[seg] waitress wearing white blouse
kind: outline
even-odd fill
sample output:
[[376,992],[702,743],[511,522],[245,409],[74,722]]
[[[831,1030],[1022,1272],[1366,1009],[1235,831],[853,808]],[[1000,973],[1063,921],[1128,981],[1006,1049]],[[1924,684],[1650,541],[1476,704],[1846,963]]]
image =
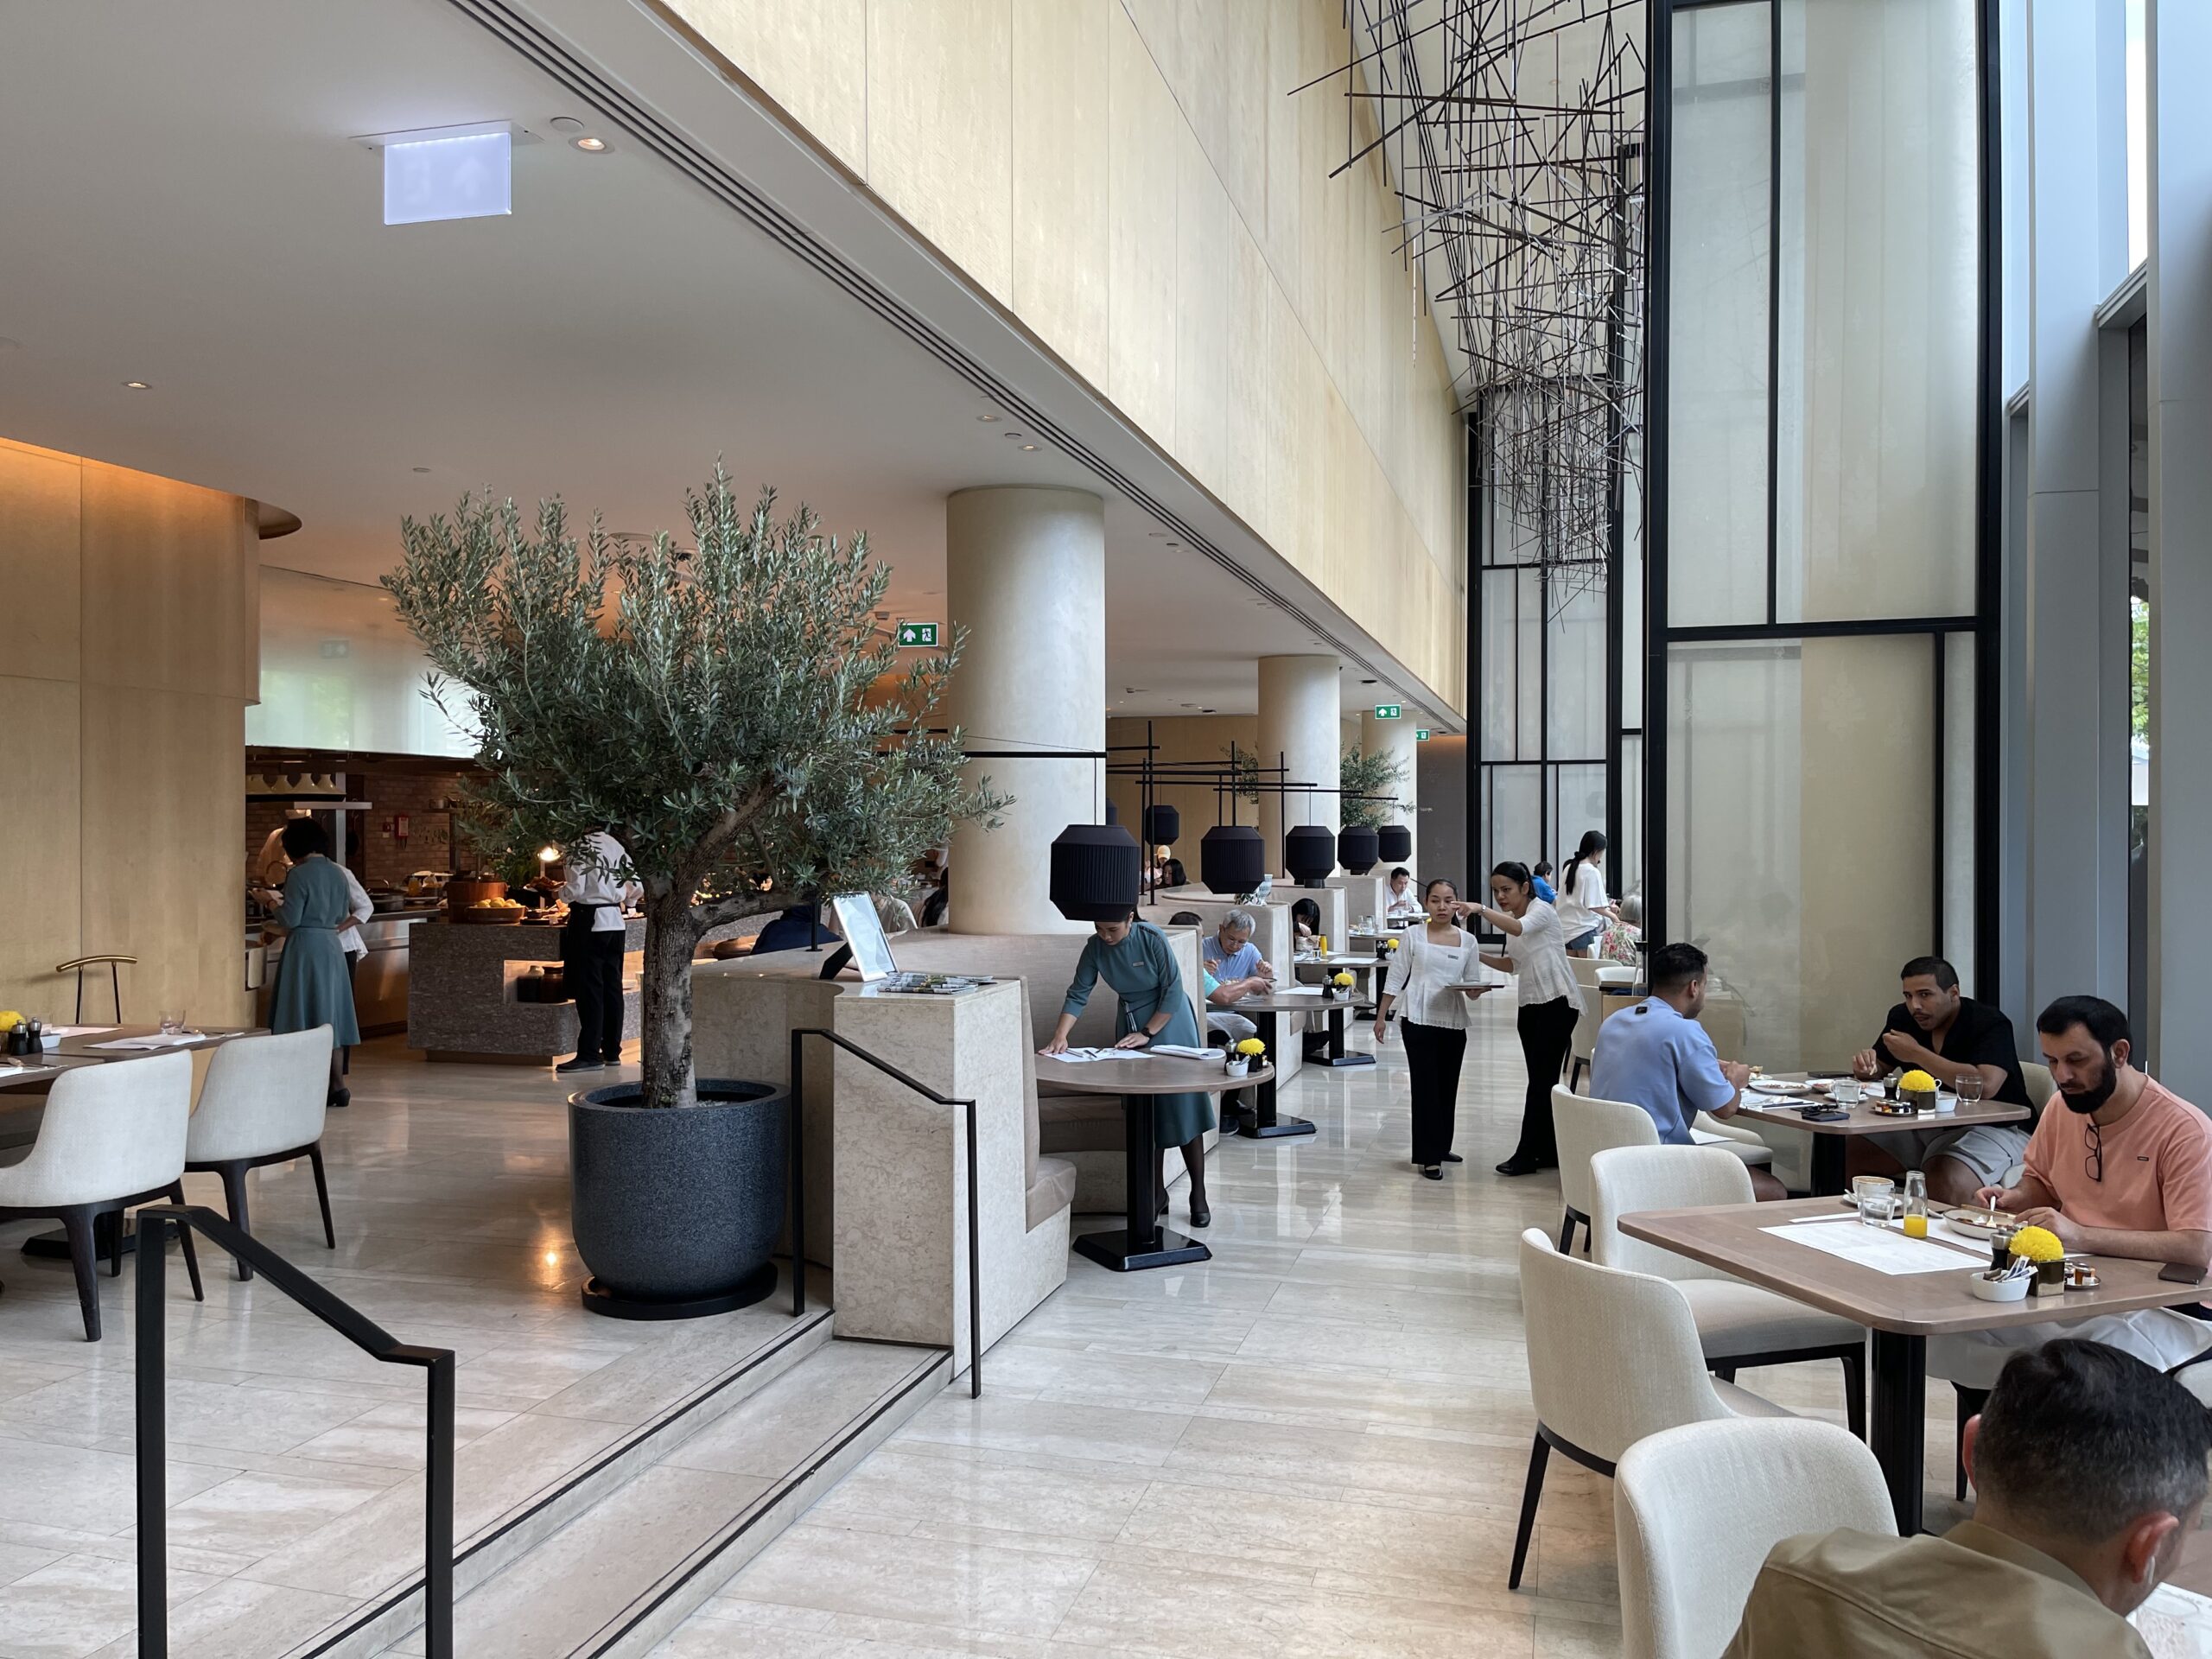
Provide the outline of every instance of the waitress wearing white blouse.
[[1530,871],[1519,861],[1504,861],[1493,868],[1490,885],[1494,905],[1469,906],[1506,937],[1504,955],[1483,955],[1484,963],[1515,976],[1517,993],[1517,1027],[1528,1076],[1521,1137],[1513,1155],[1496,1168],[1506,1176],[1525,1175],[1558,1165],[1549,1090],[1558,1083],[1569,1050],[1580,1006],[1580,993],[1567,958],[1560,919],[1552,906],[1535,896]]
[[1425,926],[1400,933],[1377,1005],[1373,1033],[1378,1046],[1387,1039],[1388,1017],[1394,1006],[1403,1003],[1400,1023],[1408,1058],[1413,1163],[1427,1179],[1442,1179],[1442,1163],[1464,1161],[1451,1150],[1455,1124],[1457,1095],[1466,1039],[1468,993],[1454,988],[1466,983],[1479,949],[1476,938],[1456,925],[1459,906],[1452,882],[1440,879],[1427,882],[1421,897],[1428,916]]

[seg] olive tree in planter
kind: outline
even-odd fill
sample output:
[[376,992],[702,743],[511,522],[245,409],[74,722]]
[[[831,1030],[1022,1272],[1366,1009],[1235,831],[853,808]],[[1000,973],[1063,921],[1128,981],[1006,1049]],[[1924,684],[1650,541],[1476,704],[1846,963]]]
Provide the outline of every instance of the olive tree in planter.
[[1404,774],[1402,764],[1389,754],[1354,746],[1340,756],[1338,855],[1345,868],[1354,874],[1365,874],[1376,861],[1379,842],[1377,830],[1400,804],[1391,795]]
[[601,1281],[627,1304],[697,1311],[753,1300],[781,1221],[782,1102],[771,1085],[696,1079],[693,1064],[691,962],[703,934],[718,925],[833,891],[886,890],[958,819],[988,815],[1001,802],[963,783],[961,734],[930,729],[960,642],[893,675],[899,654],[874,622],[889,580],[861,534],[840,543],[806,507],[779,518],[772,491],[744,505],[719,464],[704,490],[687,496],[688,548],[664,533],[645,543],[609,536],[595,520],[579,543],[557,499],[541,503],[532,526],[512,501],[466,498],[451,517],[403,523],[404,562],[384,582],[432,663],[432,699],[480,741],[475,811],[516,838],[547,836],[572,847],[604,828],[627,852],[618,875],[643,887],[642,1084],[596,1091],[571,1102],[572,1166],[579,1247]]

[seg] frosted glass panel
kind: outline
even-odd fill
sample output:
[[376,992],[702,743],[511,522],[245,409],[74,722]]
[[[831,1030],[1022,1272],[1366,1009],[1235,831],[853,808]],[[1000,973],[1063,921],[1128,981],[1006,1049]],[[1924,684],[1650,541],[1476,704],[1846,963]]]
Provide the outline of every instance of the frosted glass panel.
[[1767,615],[1770,86],[1769,6],[1758,1],[1678,12],[1675,22],[1668,464],[1669,620],[1675,626],[1764,622]]
[[1501,766],[1490,769],[1491,815],[1485,825],[1487,852],[1484,871],[1471,874],[1471,879],[1487,875],[1488,869],[1500,861],[1511,859],[1532,864],[1541,857],[1540,815],[1541,769],[1531,764],[1525,766]]
[[[1554,793],[1551,823],[1554,844],[1548,853],[1555,865],[1562,868],[1586,830],[1605,830],[1605,770],[1603,765],[1562,765],[1553,769]],[[1609,849],[1605,867],[1609,893],[1612,890],[1614,862]]]
[[1777,616],[1784,620],[1968,614],[1974,610],[1979,181],[1974,3],[1962,0],[1783,0],[1781,289],[1777,364]]
[[1977,842],[1974,782],[1976,765],[1974,700],[1975,639],[1968,633],[1945,636],[1945,696],[1942,718],[1944,734],[1944,901],[1941,948],[1971,993],[1995,1000],[1995,986],[1980,987],[1974,947],[1974,870]]
[[1643,779],[1644,742],[1641,736],[1624,736],[1621,741],[1622,791],[1622,817],[1618,840],[1609,856],[1609,889],[1617,899],[1634,899],[1634,909],[1624,909],[1624,918],[1641,925],[1644,915],[1642,904],[1645,873],[1643,819],[1645,806]]
[[1601,588],[1580,585],[1579,578],[1573,590],[1562,597],[1554,590],[1547,667],[1549,679],[1548,756],[1554,760],[1602,760],[1605,751],[1605,606]]
[[1745,1059],[1777,1068],[1838,1067],[1867,1041],[1894,998],[1897,967],[1935,944],[1933,883],[1934,646],[1926,635],[1675,648],[1669,658],[1667,847],[1670,935],[1698,944],[1711,955],[1716,982],[1744,1004]]
[[423,694],[429,665],[382,589],[264,566],[260,579],[261,654],[260,702],[246,709],[245,741],[249,745],[429,755],[474,755],[474,739],[452,727]]
[[1540,751],[1541,670],[1541,613],[1536,572],[1486,569],[1482,572],[1483,757],[1485,760],[1535,759]]

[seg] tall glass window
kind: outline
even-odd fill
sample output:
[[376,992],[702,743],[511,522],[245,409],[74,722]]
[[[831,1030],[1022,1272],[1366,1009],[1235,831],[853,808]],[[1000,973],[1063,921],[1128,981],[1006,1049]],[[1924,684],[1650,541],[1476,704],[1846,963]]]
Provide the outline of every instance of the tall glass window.
[[1746,1059],[1775,1066],[1837,1065],[1863,1045],[1894,999],[1901,963],[1930,950],[1948,954],[1973,988],[1976,906],[1978,534],[1982,263],[1979,243],[1980,80],[1974,0],[1677,0],[1671,9],[1663,433],[1653,461],[1666,507],[1652,545],[1665,671],[1651,682],[1647,785],[1664,800],[1655,823],[1658,933],[1707,950],[1719,994],[1742,1003]]

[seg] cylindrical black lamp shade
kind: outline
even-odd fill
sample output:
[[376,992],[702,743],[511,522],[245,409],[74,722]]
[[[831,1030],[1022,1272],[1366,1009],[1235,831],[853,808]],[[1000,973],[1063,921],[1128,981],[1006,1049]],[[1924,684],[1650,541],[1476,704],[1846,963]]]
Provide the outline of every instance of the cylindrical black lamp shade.
[[1215,893],[1236,895],[1255,891],[1268,874],[1263,840],[1256,829],[1249,826],[1217,826],[1205,833],[1200,842],[1200,883]]
[[1118,825],[1119,822],[1118,808],[1115,802],[1110,799],[1106,802],[1105,815],[1105,822],[1108,826]]
[[1336,836],[1324,826],[1308,825],[1292,829],[1285,837],[1285,868],[1291,877],[1303,887],[1320,887],[1336,866]]
[[1172,846],[1179,838],[1180,831],[1179,812],[1174,805],[1165,804],[1156,804],[1146,809],[1143,821],[1145,842],[1151,845]]
[[1364,874],[1373,868],[1380,856],[1378,831],[1375,827],[1351,826],[1340,830],[1337,841],[1337,854],[1344,868],[1352,874]]
[[1126,830],[1117,825],[1071,824],[1052,843],[1050,854],[1049,897],[1065,918],[1080,921],[1120,920],[1127,918],[1138,902],[1141,858],[1137,844]]
[[1378,839],[1377,860],[1395,865],[1411,858],[1413,852],[1413,834],[1408,827],[1399,824],[1382,825],[1376,832]]

